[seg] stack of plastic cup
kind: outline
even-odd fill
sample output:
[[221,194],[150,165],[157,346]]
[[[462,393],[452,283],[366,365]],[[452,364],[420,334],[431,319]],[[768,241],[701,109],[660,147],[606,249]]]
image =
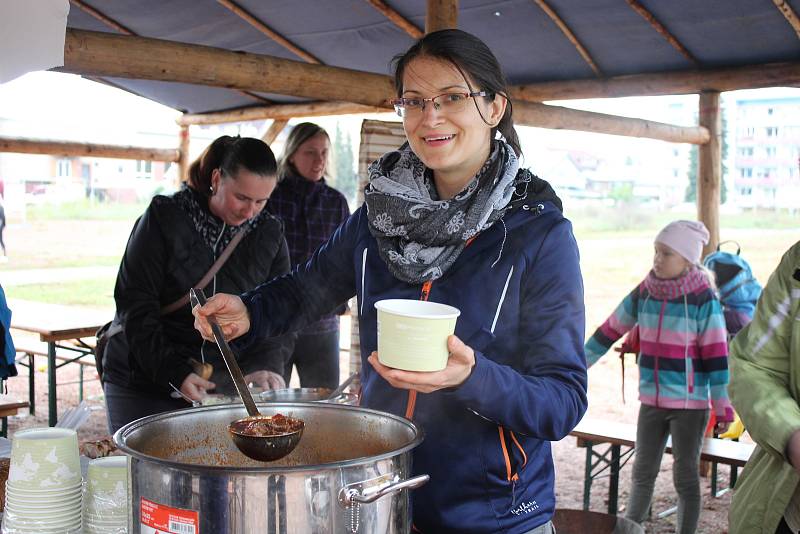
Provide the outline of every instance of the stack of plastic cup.
[[6,501],[2,527],[2,534],[50,534],[79,533],[81,529],[82,483],[76,430],[61,428],[33,428],[17,431],[13,437],[9,473],[6,485]]
[[128,520],[128,456],[112,456],[93,460],[89,463],[87,475],[84,503],[84,534],[123,534],[127,532]]

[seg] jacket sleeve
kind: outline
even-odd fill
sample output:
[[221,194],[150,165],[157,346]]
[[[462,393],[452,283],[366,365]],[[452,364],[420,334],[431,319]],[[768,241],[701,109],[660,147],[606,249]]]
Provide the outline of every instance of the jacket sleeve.
[[588,367],[592,366],[609,350],[614,343],[634,327],[638,321],[638,306],[639,286],[629,293],[600,327],[594,333],[584,346]]
[[733,409],[730,404],[727,389],[729,380],[727,334],[724,315],[719,301],[713,294],[698,310],[697,324],[698,330],[698,352],[703,367],[708,376],[712,405],[717,421],[730,422],[734,420]]
[[193,371],[187,359],[193,356],[192,351],[184,346],[173,343],[165,336],[160,311],[161,305],[160,296],[162,292],[169,252],[152,203],[134,226],[123,257],[116,283],[114,293],[118,314],[124,326],[124,333],[132,356],[153,383],[169,389],[169,382],[179,389],[184,379]]
[[800,243],[796,243],[784,256],[780,264],[771,277],[757,305],[753,321],[737,334],[731,346],[731,381],[729,390],[733,403],[752,438],[768,453],[786,461],[785,451],[790,435],[800,429],[800,406],[797,398],[793,397],[790,388],[792,368],[797,373],[800,341],[796,338],[800,316]]
[[248,309],[251,324],[249,332],[237,340],[237,346],[246,346],[257,339],[276,336],[299,330],[331,312],[355,295],[354,274],[356,270],[353,259],[358,233],[358,226],[365,212],[360,208],[338,228],[327,242],[320,247],[306,263],[296,266],[291,273],[261,285],[241,297]]
[[563,219],[552,227],[523,275],[519,311],[520,317],[530,317],[536,320],[520,322],[518,369],[498,363],[480,352],[475,353],[476,362],[470,377],[451,394],[473,411],[518,433],[552,441],[563,439],[581,419],[587,407],[586,387],[587,377],[583,345],[585,323],[582,279],[577,246],[569,222]]

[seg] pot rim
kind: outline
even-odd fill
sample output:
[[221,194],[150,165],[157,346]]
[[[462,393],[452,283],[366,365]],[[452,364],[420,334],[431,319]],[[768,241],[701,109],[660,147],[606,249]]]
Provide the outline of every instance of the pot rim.
[[413,439],[401,447],[386,453],[321,464],[308,464],[293,466],[280,466],[270,467],[268,463],[260,467],[239,466],[202,465],[175,461],[145,454],[130,447],[126,444],[127,435],[154,421],[175,417],[176,415],[202,411],[227,410],[231,408],[231,404],[211,405],[193,407],[156,414],[133,421],[120,428],[113,436],[113,440],[118,449],[133,458],[163,465],[168,467],[185,471],[253,473],[276,473],[317,471],[350,467],[391,458],[410,451],[418,446],[424,439],[424,431],[412,421],[400,416],[386,412],[357,406],[315,402],[256,402],[257,405],[270,409],[279,408],[288,410],[292,408],[310,407],[315,410],[347,410],[391,419],[412,429],[415,433]]

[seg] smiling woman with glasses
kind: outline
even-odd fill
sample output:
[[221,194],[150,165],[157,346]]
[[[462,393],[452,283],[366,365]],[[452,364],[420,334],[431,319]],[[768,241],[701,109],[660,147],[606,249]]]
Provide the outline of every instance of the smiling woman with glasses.
[[[297,329],[356,295],[362,359],[360,405],[405,416],[423,428],[426,440],[414,450],[412,475],[430,474],[430,482],[410,493],[415,532],[496,532],[550,534],[555,505],[554,470],[549,442],[563,439],[580,420],[587,406],[582,283],[575,238],[552,188],[520,165],[520,149],[504,76],[494,55],[481,40],[461,30],[445,30],[428,34],[395,61],[396,98],[392,103],[402,118],[407,143],[371,164],[364,206],[355,212],[309,260],[290,274],[242,296],[217,295],[196,312],[196,326],[206,338],[212,335],[206,318],[213,313],[229,337],[245,336],[241,343]],[[389,368],[378,360],[376,302],[385,299],[419,299],[452,305],[461,311],[454,334],[447,339],[448,361],[443,371],[415,372]]]

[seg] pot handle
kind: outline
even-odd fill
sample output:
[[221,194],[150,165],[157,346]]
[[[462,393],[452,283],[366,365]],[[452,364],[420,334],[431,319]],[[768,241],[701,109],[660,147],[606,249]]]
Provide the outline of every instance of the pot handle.
[[[388,481],[387,483],[371,487],[364,487],[362,483],[353,484],[341,488],[338,497],[340,504],[345,507],[349,507],[354,504],[366,504],[371,503],[384,496],[398,492],[405,489],[411,489],[419,487],[428,482],[430,477],[426,474],[417,476],[406,480],[400,481],[396,479]],[[363,495],[361,490],[354,486],[359,486],[364,488]]]

